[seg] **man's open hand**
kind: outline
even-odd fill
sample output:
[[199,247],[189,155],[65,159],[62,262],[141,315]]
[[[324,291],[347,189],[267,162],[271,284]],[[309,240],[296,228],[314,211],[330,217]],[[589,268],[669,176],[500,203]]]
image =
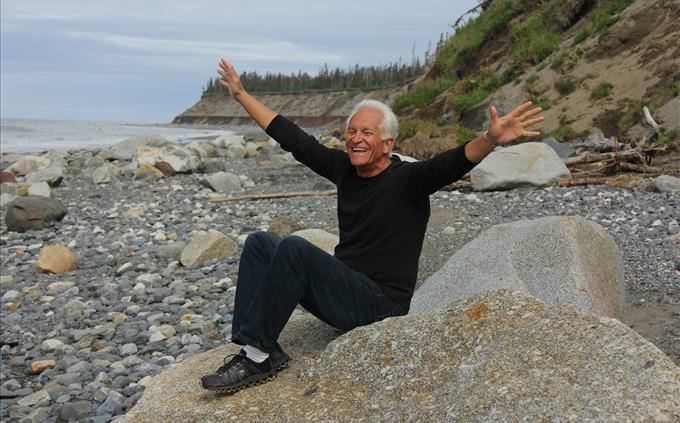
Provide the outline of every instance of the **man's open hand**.
[[223,58],[219,62],[219,66],[218,73],[222,78],[219,82],[220,85],[229,90],[232,97],[235,99],[246,91],[241,83],[239,76],[230,62]]
[[530,109],[532,102],[530,101],[521,105],[503,117],[498,117],[497,110],[493,105],[490,109],[490,125],[486,136],[493,142],[497,144],[506,144],[515,140],[521,137],[535,137],[541,134],[539,131],[527,131],[526,128],[539,123],[543,121],[545,117],[537,116],[542,110],[541,106]]

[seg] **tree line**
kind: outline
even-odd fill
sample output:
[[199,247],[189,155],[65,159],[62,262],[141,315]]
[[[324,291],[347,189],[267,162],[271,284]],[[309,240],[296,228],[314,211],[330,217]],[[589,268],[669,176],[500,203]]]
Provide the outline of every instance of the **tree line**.
[[[300,71],[291,74],[275,73],[268,73],[261,75],[256,72],[243,72],[240,76],[241,81],[248,91],[256,93],[282,93],[320,91],[351,90],[368,90],[392,87],[404,84],[423,74],[425,66],[416,57],[410,64],[398,63],[392,63],[380,66],[362,66],[356,65],[347,69],[336,68],[331,70],[325,63],[316,75],[312,76],[305,72]],[[210,78],[203,90],[203,95],[228,94],[224,88],[218,83],[218,78]]]
[[[280,73],[268,73],[261,75],[256,72],[243,72],[240,76],[241,81],[248,91],[261,94],[278,93],[315,92],[348,90],[369,90],[393,87],[403,85],[415,79],[425,73],[426,69],[433,64],[441,47],[452,36],[448,33],[441,33],[438,41],[434,47],[430,44],[424,54],[423,62],[415,53],[415,42],[412,48],[412,58],[410,63],[403,63],[400,57],[398,62],[377,66],[360,66],[356,64],[346,69],[337,68],[331,69],[325,63],[316,75],[312,76],[306,72],[299,71],[295,73],[286,74]],[[227,91],[218,83],[219,79],[211,77],[203,88],[202,96],[211,95],[228,95]]]

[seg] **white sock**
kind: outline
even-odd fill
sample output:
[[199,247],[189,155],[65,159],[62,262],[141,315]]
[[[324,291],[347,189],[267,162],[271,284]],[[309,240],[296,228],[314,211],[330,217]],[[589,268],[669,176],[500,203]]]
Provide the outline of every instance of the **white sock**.
[[243,349],[246,354],[246,357],[255,362],[260,363],[266,360],[269,356],[269,354],[247,344]]

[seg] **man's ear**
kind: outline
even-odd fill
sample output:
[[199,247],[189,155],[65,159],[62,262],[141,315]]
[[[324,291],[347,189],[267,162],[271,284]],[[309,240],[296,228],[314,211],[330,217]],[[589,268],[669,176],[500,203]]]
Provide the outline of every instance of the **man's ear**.
[[394,146],[395,142],[394,138],[391,138],[383,140],[385,144],[384,143],[385,149],[385,153],[387,153],[391,152]]

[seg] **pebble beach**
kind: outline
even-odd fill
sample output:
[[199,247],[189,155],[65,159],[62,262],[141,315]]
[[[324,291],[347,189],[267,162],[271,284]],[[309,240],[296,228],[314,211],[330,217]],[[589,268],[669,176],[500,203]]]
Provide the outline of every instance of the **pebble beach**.
[[[289,225],[294,229],[318,228],[337,235],[334,195],[253,200],[217,201],[222,196],[205,185],[203,173],[189,173],[153,179],[121,175],[104,184],[94,184],[81,165],[98,154],[99,150],[74,150],[69,155],[69,172],[51,192],[69,212],[51,228],[21,232],[9,231],[4,219],[0,225],[1,276],[0,333],[0,420],[5,421],[49,422],[64,421],[107,422],[134,406],[156,373],[190,356],[223,345],[229,338],[240,249],[248,233]],[[625,285],[625,322],[680,365],[680,195],[647,189],[651,181],[643,180],[635,190],[598,186],[532,188],[478,193],[468,189],[438,192],[431,197],[432,212],[420,262],[419,283],[428,278],[465,244],[495,224],[542,217],[578,215],[602,225],[617,243],[623,258]],[[279,148],[262,142],[258,153],[236,160],[219,151],[225,170],[239,176],[243,188],[232,195],[328,190],[334,186],[304,167],[272,165]],[[180,263],[180,254],[196,233],[218,231],[235,241],[239,251],[226,258],[189,269]],[[62,274],[42,273],[35,268],[39,253],[46,245],[65,245],[78,257],[78,268]],[[5,216],[7,203],[0,210]]]

